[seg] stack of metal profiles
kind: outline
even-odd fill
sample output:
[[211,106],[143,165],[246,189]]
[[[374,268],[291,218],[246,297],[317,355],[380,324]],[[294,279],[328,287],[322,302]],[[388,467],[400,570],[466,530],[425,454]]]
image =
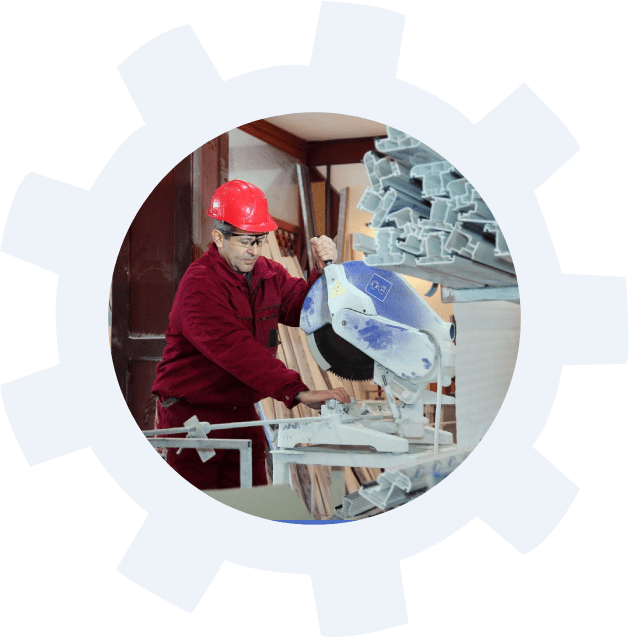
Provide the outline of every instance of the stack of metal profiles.
[[358,493],[368,502],[377,507],[384,510],[408,502],[432,487],[446,477],[469,456],[471,450],[464,450],[460,451],[453,449],[435,458],[428,455],[424,461],[411,463],[407,465],[385,471],[375,481],[361,486]]
[[470,449],[463,450],[451,449],[435,458],[428,451],[425,458],[394,469],[389,469],[381,474],[373,481],[363,484],[356,493],[345,496],[342,506],[336,508],[335,515],[343,519],[353,519],[379,511],[387,510],[406,503],[420,496],[454,471],[471,453]]
[[517,286],[517,280],[508,247],[493,214],[469,181],[450,163],[426,145],[394,128],[388,127],[386,138],[375,141],[376,152],[368,151],[363,160],[370,183],[358,204],[359,208],[373,215],[369,225],[376,231],[375,238],[360,234],[354,235],[353,248],[365,254],[364,260],[366,264],[406,274],[456,289]]

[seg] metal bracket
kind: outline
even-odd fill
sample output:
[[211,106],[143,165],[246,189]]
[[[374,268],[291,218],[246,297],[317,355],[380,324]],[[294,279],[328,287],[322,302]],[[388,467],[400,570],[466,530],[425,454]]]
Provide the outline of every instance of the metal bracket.
[[459,303],[483,301],[506,301],[520,303],[519,286],[490,287],[459,289],[441,285],[441,299],[442,303]]

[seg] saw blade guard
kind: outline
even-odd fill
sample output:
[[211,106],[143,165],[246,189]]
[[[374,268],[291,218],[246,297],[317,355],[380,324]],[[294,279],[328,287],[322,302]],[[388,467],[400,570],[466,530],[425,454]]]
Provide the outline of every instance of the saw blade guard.
[[322,368],[344,378],[355,380],[368,380],[373,377],[373,364],[380,364],[405,381],[427,383],[436,379],[439,365],[443,372],[444,386],[454,374],[454,326],[442,319],[404,278],[396,273],[368,266],[361,260],[326,266],[324,273],[311,288],[302,307],[300,326],[306,333],[308,343],[314,358]]

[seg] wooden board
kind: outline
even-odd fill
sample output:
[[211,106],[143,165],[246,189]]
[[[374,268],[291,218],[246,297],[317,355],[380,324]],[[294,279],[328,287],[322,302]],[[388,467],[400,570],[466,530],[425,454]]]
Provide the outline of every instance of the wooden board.
[[349,197],[349,188],[345,188],[341,190],[340,197],[339,210],[338,227],[336,237],[336,244],[339,262],[344,263],[345,261],[345,247],[347,240],[347,225],[346,221],[347,211],[347,205]]

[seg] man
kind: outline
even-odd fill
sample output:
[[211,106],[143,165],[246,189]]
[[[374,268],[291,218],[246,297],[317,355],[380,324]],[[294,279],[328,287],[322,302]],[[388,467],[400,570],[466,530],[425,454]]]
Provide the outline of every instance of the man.
[[[295,371],[288,369],[276,356],[278,341],[278,323],[298,327],[302,304],[310,287],[323,271],[325,261],[337,259],[335,244],[326,236],[311,239],[316,265],[307,282],[290,276],[282,266],[261,256],[260,249],[277,225],[268,212],[268,204],[262,191],[248,182],[233,180],[215,190],[207,214],[215,219],[212,235],[214,242],[205,254],[188,268],[178,288],[169,317],[165,350],[151,391],[158,396],[157,427],[161,429],[181,426],[192,415],[213,424],[259,420],[254,404],[268,395],[292,408],[300,402],[316,409],[331,397],[343,403],[351,402],[343,387],[322,391],[309,390]],[[171,450],[167,454],[167,462],[189,482],[201,489],[239,487],[239,452],[235,450],[216,450],[216,455],[204,463],[194,449]],[[258,426],[215,431],[209,437],[252,440],[253,486],[266,484],[264,430]]]

